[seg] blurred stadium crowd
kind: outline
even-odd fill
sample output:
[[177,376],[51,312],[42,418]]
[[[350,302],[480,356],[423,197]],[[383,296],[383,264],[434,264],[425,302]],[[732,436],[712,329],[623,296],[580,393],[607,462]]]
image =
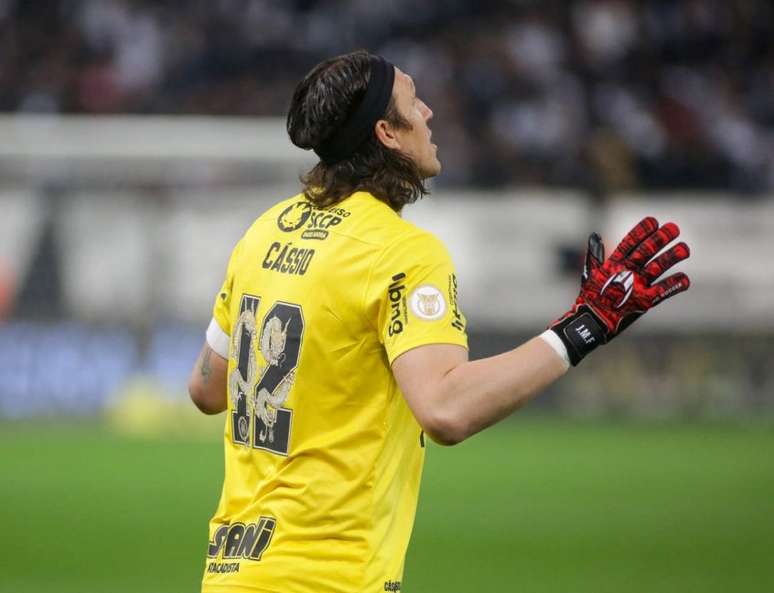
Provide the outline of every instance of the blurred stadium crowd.
[[769,0],[546,0],[455,0],[439,2],[344,0],[336,1],[198,0],[184,3],[161,0],[0,0],[0,112],[167,113],[281,115],[297,79],[319,59],[360,47],[384,54],[416,78],[420,93],[435,111],[435,133],[445,165],[440,184],[493,187],[517,183],[583,187],[601,194],[635,188],[719,189],[751,194],[774,190],[774,7]]

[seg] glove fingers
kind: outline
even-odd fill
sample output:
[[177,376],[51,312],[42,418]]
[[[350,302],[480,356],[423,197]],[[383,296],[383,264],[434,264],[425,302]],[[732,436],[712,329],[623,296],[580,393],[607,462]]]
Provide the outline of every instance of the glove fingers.
[[651,306],[655,306],[661,302],[675,295],[685,291],[690,287],[690,281],[687,275],[683,273],[678,273],[670,276],[654,285],[651,289],[653,294]]
[[665,246],[680,234],[680,229],[675,223],[669,222],[661,227],[642,242],[631,254],[628,258],[628,262],[633,265],[638,267],[642,266],[651,259]]
[[658,229],[658,221],[653,217],[647,217],[642,220],[624,237],[610,257],[610,259],[617,262],[621,262],[645,239]]
[[660,255],[648,264],[643,271],[643,276],[649,284],[653,282],[667,270],[690,256],[690,250],[686,243],[681,242]]

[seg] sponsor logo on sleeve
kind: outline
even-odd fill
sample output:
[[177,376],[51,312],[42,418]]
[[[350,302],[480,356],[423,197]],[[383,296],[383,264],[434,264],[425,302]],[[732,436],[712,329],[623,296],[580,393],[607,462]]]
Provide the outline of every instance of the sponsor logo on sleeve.
[[456,274],[452,273],[449,276],[448,292],[450,307],[453,316],[453,320],[451,324],[454,328],[461,332],[465,332],[465,320],[461,312],[458,307],[458,287]]
[[443,317],[447,310],[447,305],[442,293],[439,289],[432,285],[427,284],[417,287],[411,294],[409,298],[409,307],[413,314],[423,320],[436,320]]
[[406,287],[403,281],[406,277],[405,273],[401,272],[392,276],[392,283],[388,286],[387,295],[390,309],[390,316],[388,330],[389,337],[402,333],[408,321],[406,310]]

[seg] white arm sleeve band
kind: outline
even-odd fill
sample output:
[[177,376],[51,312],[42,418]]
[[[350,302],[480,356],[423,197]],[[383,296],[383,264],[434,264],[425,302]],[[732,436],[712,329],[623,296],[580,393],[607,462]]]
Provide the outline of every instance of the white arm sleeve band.
[[208,327],[206,333],[206,340],[211,349],[220,356],[227,360],[228,356],[230,336],[223,331],[215,319],[213,318]]
[[564,360],[567,369],[570,365],[570,359],[566,347],[562,341],[552,330],[548,329],[538,336],[542,339],[550,346],[554,349],[558,356]]

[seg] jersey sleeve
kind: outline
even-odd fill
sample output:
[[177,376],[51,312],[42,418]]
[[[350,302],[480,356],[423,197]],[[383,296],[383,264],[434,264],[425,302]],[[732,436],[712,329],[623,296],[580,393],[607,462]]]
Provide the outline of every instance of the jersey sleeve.
[[428,233],[416,233],[388,246],[375,263],[371,273],[368,298],[375,305],[372,310],[377,312],[377,327],[380,341],[384,346],[390,364],[401,354],[416,347],[429,344],[456,344],[467,348],[466,320],[459,308],[457,296],[457,278],[451,258],[445,246],[435,237]]
[[206,333],[206,338],[210,347],[223,358],[227,358],[232,322],[230,316],[234,279],[234,271],[240,248],[241,242],[235,246],[230,257],[223,283],[215,299],[212,312],[212,319]]

